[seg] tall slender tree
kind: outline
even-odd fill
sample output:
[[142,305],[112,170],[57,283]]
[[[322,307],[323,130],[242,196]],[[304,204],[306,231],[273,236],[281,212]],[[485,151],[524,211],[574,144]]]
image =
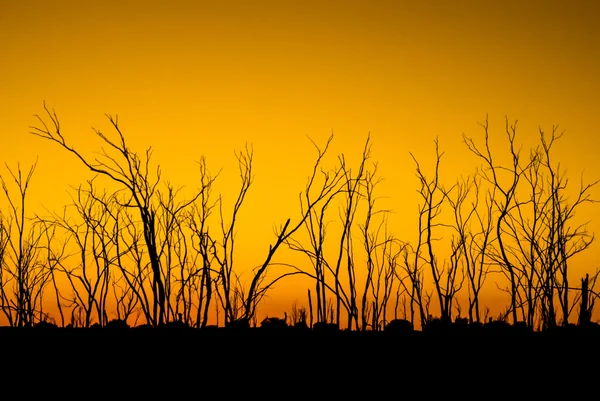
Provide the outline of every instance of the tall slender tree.
[[[54,110],[50,110],[44,102],[45,115],[49,120],[49,124],[41,116],[35,115],[39,122],[38,126],[32,126],[30,133],[53,142],[57,144],[80,160],[90,171],[108,178],[121,187],[123,198],[122,202],[124,206],[137,210],[143,229],[143,236],[152,272],[152,282],[153,308],[151,318],[153,324],[164,324],[168,316],[168,302],[161,258],[161,245],[157,231],[158,187],[161,181],[161,170],[159,165],[152,174],[151,166],[152,147],[148,148],[142,157],[128,147],[125,137],[119,125],[118,116],[106,115],[117,136],[117,140],[112,140],[98,129],[94,129],[95,133],[109,149],[110,153],[102,148],[101,159],[97,157],[93,159],[86,157],[72,146],[62,134],[59,120]],[[196,197],[178,206],[180,210],[194,201]]]

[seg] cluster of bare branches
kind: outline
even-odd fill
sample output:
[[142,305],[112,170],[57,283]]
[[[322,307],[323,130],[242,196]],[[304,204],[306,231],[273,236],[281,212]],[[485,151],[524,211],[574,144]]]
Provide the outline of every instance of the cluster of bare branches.
[[19,165],[16,173],[6,166],[18,192],[17,196],[12,195],[9,184],[0,175],[0,182],[9,207],[9,214],[0,214],[0,307],[10,326],[28,327],[45,318],[43,307],[43,294],[51,278],[56,259],[48,247],[45,254],[44,247],[54,236],[54,231],[27,217],[26,207],[27,191],[37,163],[30,168],[28,175],[24,176]]
[[[389,225],[390,209],[380,206],[378,165],[371,162],[371,139],[368,135],[358,164],[352,167],[342,153],[331,168],[325,166],[333,134],[322,147],[312,142],[317,154],[304,188],[299,194],[299,213],[279,226],[262,260],[245,280],[236,264],[236,225],[253,181],[253,149],[249,145],[236,154],[240,182],[236,198],[230,211],[212,189],[220,173],[212,175],[204,157],[200,158],[198,188],[185,199],[181,189],[163,181],[160,167],[153,164],[151,147],[140,155],[128,147],[117,118],[107,115],[116,140],[94,129],[103,146],[99,157],[88,157],[73,147],[63,134],[56,113],[44,105],[45,113],[30,132],[57,145],[78,159],[94,176],[84,184],[72,189],[72,201],[61,213],[27,218],[26,197],[35,164],[26,176],[8,169],[17,193],[0,177],[9,213],[0,215],[0,308],[10,326],[26,326],[52,319],[62,326],[104,326],[112,319],[156,326],[175,321],[194,327],[208,326],[214,308],[217,324],[256,324],[258,306],[270,290],[283,278],[299,275],[309,278],[308,308],[292,309],[293,324],[346,324],[349,330],[383,330],[391,319],[403,319],[424,328],[436,313],[444,323],[460,317],[465,304],[469,322],[486,322],[489,310],[480,300],[481,291],[494,273],[496,284],[509,295],[510,305],[500,317],[544,329],[573,321],[577,305],[580,323],[590,322],[596,294],[597,271],[581,279],[581,287],[572,287],[568,260],[589,247],[594,238],[584,224],[574,225],[575,211],[585,204],[594,202],[590,192],[597,182],[586,184],[582,181],[574,196],[565,173],[554,160],[551,151],[562,135],[554,126],[549,138],[540,128],[540,145],[523,158],[516,144],[516,125],[506,124],[510,163],[501,166],[491,151],[488,122],[483,123],[483,143],[462,135],[468,150],[482,163],[474,172],[446,187],[441,176],[443,154],[436,138],[434,171],[428,176],[414,155],[419,198],[416,241],[405,241],[395,237]],[[293,264],[276,259],[282,247],[304,255],[309,264]],[[47,302],[53,302],[58,312],[54,318],[44,311]],[[100,189],[102,178],[116,186],[115,190]]]
[[[301,273],[313,279],[316,302],[316,322],[333,324],[339,327],[344,316],[349,330],[379,330],[386,325],[392,295],[398,295],[400,287],[396,270],[401,252],[407,245],[390,233],[387,224],[387,217],[391,210],[377,208],[376,186],[381,180],[377,173],[377,164],[368,165],[371,152],[371,139],[368,135],[355,175],[343,155],[339,156],[337,164],[330,170],[322,172],[322,187],[317,196],[312,195],[309,184],[303,195],[303,210],[310,210],[303,222],[305,237],[290,238],[286,241],[289,248],[302,253],[310,259],[311,269],[297,269]],[[327,233],[331,223],[338,223],[333,235]],[[312,314],[312,293],[309,289],[309,308]],[[364,255],[364,262],[357,265],[356,258]],[[331,218],[332,210],[337,212],[337,219]],[[355,237],[362,244],[355,247]],[[316,178],[313,173],[310,183]],[[356,220],[362,215],[363,220]],[[364,271],[359,270],[364,266]]]
[[[212,198],[212,186],[218,175],[212,176],[203,157],[200,162],[200,188],[188,199],[181,201],[178,190],[167,184],[162,186],[160,167],[152,168],[151,147],[141,157],[129,148],[116,117],[107,116],[117,138],[113,139],[98,130],[93,130],[106,146],[99,157],[89,158],[74,148],[63,135],[57,114],[45,106],[45,118],[38,116],[38,126],[32,127],[31,133],[57,144],[80,160],[95,176],[86,187],[76,187],[70,212],[41,220],[48,226],[62,231],[76,252],[61,255],[51,276],[56,280],[58,273],[69,283],[67,291],[54,285],[61,322],[89,327],[94,322],[102,326],[107,323],[109,298],[114,305],[117,320],[128,320],[134,313],[141,314],[147,324],[158,325],[175,320],[199,327],[207,326],[211,304],[221,313],[225,325],[255,320],[257,307],[268,291],[282,278],[300,274],[311,275],[295,266],[273,275],[268,273],[276,263],[273,258],[283,244],[293,246],[295,233],[314,224],[315,217],[338,195],[345,194],[347,202],[343,214],[344,228],[334,272],[337,280],[329,287],[333,292],[336,308],[329,316],[339,324],[341,304],[348,312],[351,320],[358,324],[358,307],[353,257],[351,228],[364,180],[364,173],[370,145],[368,140],[358,177],[353,177],[342,154],[339,158],[339,167],[327,171],[322,165],[333,136],[329,138],[323,149],[313,142],[317,152],[316,160],[305,188],[300,195],[300,214],[295,221],[291,217],[278,229],[262,263],[253,270],[250,280],[243,281],[235,266],[236,222],[253,180],[253,152],[251,146],[236,154],[241,182],[237,198],[230,213],[225,212],[221,197]],[[322,289],[327,283],[316,276],[319,320],[326,320],[324,315],[325,305],[330,303]],[[102,176],[118,186],[114,192],[99,194],[95,180]],[[218,209],[218,231],[208,221]],[[351,290],[347,294],[340,278],[345,272]],[[64,317],[63,308],[71,312],[70,318]]]
[[[595,203],[590,193],[597,181],[585,184],[582,178],[578,189],[570,189],[565,173],[552,158],[552,149],[563,134],[554,126],[549,138],[540,127],[539,134],[540,142],[526,158],[522,156],[516,141],[516,122],[510,125],[507,118],[505,131],[508,144],[508,165],[497,163],[497,156],[491,151],[489,125],[486,117],[483,127],[483,144],[479,146],[473,138],[462,135],[468,149],[482,164],[472,175],[462,178],[448,188],[442,186],[439,167],[443,154],[435,140],[436,161],[433,177],[427,177],[414,157],[422,202],[418,211],[418,234],[416,243],[405,250],[401,281],[410,306],[409,319],[413,323],[418,317],[422,326],[431,320],[430,308],[432,298],[437,300],[441,320],[452,321],[454,309],[460,318],[461,306],[456,294],[466,285],[469,322],[486,322],[490,308],[484,309],[479,299],[482,288],[492,272],[502,276],[493,281],[510,296],[510,305],[498,318],[504,320],[511,317],[513,323],[521,322],[532,328],[546,329],[574,322],[573,313],[580,304],[579,319],[589,323],[596,294],[592,289],[598,276],[598,270],[582,279],[582,287],[571,287],[568,282],[574,273],[569,270],[569,260],[589,247],[595,237],[587,229],[587,223],[574,223],[575,211],[587,203]],[[424,281],[433,282],[433,290],[424,289]],[[441,263],[436,257],[441,254],[450,256]]]
[[[591,190],[598,182],[585,183],[582,176],[579,188],[572,190],[559,162],[555,164],[552,154],[553,147],[563,134],[555,125],[549,136],[540,128],[539,132],[540,144],[530,151],[529,157],[523,157],[516,144],[517,122],[511,124],[506,120],[506,135],[510,152],[510,163],[506,165],[496,164],[489,143],[489,128],[487,120],[482,125],[485,134],[483,145],[477,146],[472,138],[464,137],[467,148],[482,161],[481,179],[490,185],[492,204],[489,215],[494,217],[495,232],[487,252],[488,259],[508,278],[509,286],[505,289],[511,298],[508,312],[514,322],[524,322],[529,326],[539,325],[542,329],[569,323],[573,311],[582,294],[579,287],[575,296],[571,296],[569,260],[590,246],[594,238],[587,228],[587,222],[575,223],[575,211],[585,204],[597,202],[591,197]],[[593,275],[593,283],[598,274],[597,270]]]

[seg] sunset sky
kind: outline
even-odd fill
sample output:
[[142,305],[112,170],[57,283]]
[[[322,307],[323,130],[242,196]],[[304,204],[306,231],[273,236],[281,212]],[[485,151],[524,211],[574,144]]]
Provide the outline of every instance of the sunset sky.
[[[29,133],[35,114],[44,114],[43,101],[57,112],[65,137],[87,156],[99,151],[101,144],[91,128],[114,134],[104,114],[116,115],[130,147],[141,152],[152,145],[154,161],[162,167],[164,179],[192,190],[199,185],[197,161],[204,155],[211,171],[223,170],[215,188],[231,204],[239,186],[234,151],[253,145],[255,178],[240,216],[238,231],[238,263],[253,266],[261,263],[274,239],[273,229],[299,213],[297,194],[303,189],[316,156],[309,137],[322,146],[334,134],[328,166],[342,153],[355,165],[369,132],[372,140],[372,160],[379,162],[381,206],[395,210],[389,221],[396,236],[409,241],[415,240],[418,183],[411,151],[427,173],[433,169],[435,137],[445,153],[441,166],[441,180],[451,185],[460,175],[472,173],[479,164],[462,143],[462,134],[481,139],[481,123],[487,116],[498,154],[505,152],[504,119],[518,120],[517,142],[524,144],[525,154],[538,139],[539,127],[549,132],[554,124],[566,132],[556,148],[556,156],[576,187],[582,171],[587,181],[600,179],[600,78],[600,6],[595,0],[457,1],[225,1],[12,1],[0,0],[0,162],[0,174],[8,178],[7,166],[26,170],[38,159],[29,194],[30,213],[58,210],[69,201],[69,188],[93,176],[80,162],[52,143]],[[288,282],[276,288],[261,315],[282,315],[294,301],[306,305],[306,286]],[[583,255],[573,261],[573,268],[592,272],[599,266],[600,246],[596,243]],[[593,232],[600,230],[597,206],[582,208]],[[506,295],[490,291],[490,304],[499,310],[509,303]]]

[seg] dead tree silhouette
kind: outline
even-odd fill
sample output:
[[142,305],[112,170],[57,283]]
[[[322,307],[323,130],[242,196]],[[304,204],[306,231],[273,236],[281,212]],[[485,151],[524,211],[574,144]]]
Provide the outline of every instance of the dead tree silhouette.
[[[157,167],[153,176],[150,171],[152,149],[148,148],[143,157],[130,150],[119,125],[118,118],[107,114],[108,119],[117,136],[117,141],[113,141],[99,130],[94,129],[95,133],[115,155],[109,155],[105,149],[102,153],[103,160],[97,158],[89,159],[70,145],[63,135],[58,117],[54,111],[49,109],[44,102],[44,109],[50,121],[49,125],[41,116],[35,115],[40,126],[32,126],[30,133],[55,143],[73,155],[85,165],[90,171],[108,178],[122,188],[126,194],[123,205],[137,210],[143,226],[143,236],[150,263],[152,277],[153,311],[146,316],[154,325],[164,324],[168,317],[169,309],[167,304],[168,300],[165,284],[163,266],[161,260],[162,245],[158,238],[157,217],[159,213],[157,203],[161,199],[157,188],[161,180],[161,169]],[[168,215],[176,215],[186,207],[194,202],[201,194],[197,193],[192,199],[175,206]]]

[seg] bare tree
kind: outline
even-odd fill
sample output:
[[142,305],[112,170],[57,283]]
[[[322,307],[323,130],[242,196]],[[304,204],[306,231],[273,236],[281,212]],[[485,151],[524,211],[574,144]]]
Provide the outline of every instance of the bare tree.
[[[219,266],[219,270],[217,286],[217,294],[223,310],[225,314],[225,323],[230,324],[234,322],[239,318],[243,308],[242,303],[237,301],[242,290],[239,286],[239,277],[234,273],[235,239],[235,228],[239,213],[253,180],[252,172],[253,154],[253,149],[247,145],[244,150],[236,153],[236,155],[241,182],[239,191],[231,213],[231,219],[229,223],[226,223],[223,211],[223,204],[221,196],[218,200],[221,228],[221,240],[204,244],[205,249],[211,249],[212,256]],[[203,232],[199,232],[198,235],[203,236]],[[210,241],[207,236],[206,241]]]
[[535,293],[540,297],[541,321],[542,328],[550,328],[557,324],[555,301],[558,300],[562,317],[562,324],[567,325],[572,308],[569,293],[569,258],[587,249],[593,241],[594,237],[587,229],[587,223],[571,226],[575,213],[583,204],[596,202],[591,196],[590,191],[599,181],[585,184],[582,176],[579,189],[573,198],[568,192],[568,180],[559,163],[554,166],[552,156],[552,149],[556,141],[561,138],[564,132],[558,133],[558,127],[554,126],[548,139],[540,127],[540,138],[541,146],[537,149],[527,181],[531,190],[532,206],[530,225],[522,225],[529,248],[530,259],[537,278],[535,284],[540,289]]
[[4,178],[0,175],[0,182],[9,206],[10,218],[4,218],[1,227],[3,231],[1,237],[3,242],[2,259],[2,277],[1,288],[2,310],[11,326],[28,327],[46,318],[42,310],[43,292],[51,277],[50,272],[41,253],[44,246],[45,226],[28,218],[26,212],[27,191],[38,161],[35,161],[25,178],[19,164],[16,173],[6,166],[18,190],[18,197],[13,197]]
[[[492,231],[491,208],[491,202],[492,198],[489,191],[485,195],[485,209],[483,214],[479,209],[480,205],[480,182],[476,174],[459,179],[451,192],[444,190],[447,202],[452,209],[453,217],[452,227],[453,231],[450,245],[451,251],[450,257],[451,271],[455,275],[459,270],[468,281],[468,310],[469,322],[480,322],[480,314],[479,295],[490,268],[486,258],[486,251],[490,242],[490,235]],[[471,204],[467,203],[469,198],[473,198]],[[461,307],[458,303],[457,308],[460,314]],[[476,223],[471,222],[476,219]]]
[[11,296],[9,289],[9,285],[12,280],[9,273],[9,265],[8,255],[10,251],[9,244],[10,240],[12,220],[4,216],[0,210],[0,309],[7,319],[10,326],[14,326],[13,311],[10,306]]
[[[146,261],[144,241],[143,233],[140,232],[139,225],[125,207],[119,211],[119,228],[118,255],[120,255],[116,261],[116,265],[126,286],[130,288],[135,295],[139,300],[139,306],[143,314],[147,324],[156,325],[155,314],[155,302],[152,297],[153,293],[152,289],[153,287],[152,279],[153,273],[150,263]],[[128,252],[121,252],[122,247],[127,247]],[[150,286],[150,291],[148,288],[148,281]]]
[[131,287],[128,285],[123,285],[124,280],[123,276],[118,276],[115,274],[111,274],[111,286],[113,297],[115,301],[115,319],[122,321],[127,322],[135,311],[139,311],[138,307],[140,300],[136,294],[136,289]]
[[[208,320],[208,315],[211,303],[213,290],[213,271],[212,267],[214,256],[215,241],[210,236],[209,231],[208,220],[215,205],[211,200],[212,184],[218,175],[213,177],[208,170],[205,158],[201,158],[199,165],[201,186],[200,195],[188,213],[187,224],[191,232],[192,246],[198,258],[195,258],[182,285],[182,297],[184,305],[191,305],[196,304],[196,327],[206,327]],[[185,310],[186,319],[191,320],[192,307]]]
[[[253,278],[247,291],[244,292],[245,296],[243,319],[250,319],[255,315],[256,307],[258,303],[269,289],[278,281],[291,275],[300,274],[306,274],[306,272],[296,270],[289,272],[279,274],[273,279],[265,281],[267,271],[271,264],[272,259],[281,245],[288,243],[288,241],[305,223],[315,208],[330,197],[330,195],[338,189],[340,180],[340,174],[336,171],[333,172],[325,170],[321,167],[322,161],[333,138],[332,134],[323,149],[319,147],[313,142],[318,154],[304,191],[299,195],[301,210],[301,215],[298,222],[292,225],[289,218],[276,233],[276,241],[270,246],[266,257],[263,263],[255,269]],[[316,187],[315,183],[318,175],[321,175],[323,180],[321,185]],[[316,195],[310,195],[315,188],[317,188]]]
[[60,324],[63,328],[65,324],[65,318],[61,300],[61,291],[59,287],[60,272],[65,259],[69,258],[70,254],[67,253],[68,239],[59,239],[56,234],[59,226],[55,221],[41,218],[37,215],[35,223],[42,225],[45,239],[43,247],[46,255],[46,263],[50,276],[50,280],[52,284],[57,307],[60,318]]
[[451,252],[449,264],[444,261],[440,267],[433,244],[440,238],[434,236],[434,230],[452,226],[438,221],[442,211],[442,206],[455,187],[444,189],[440,183],[439,172],[440,161],[443,155],[439,150],[439,144],[436,137],[435,143],[436,161],[433,176],[431,180],[423,173],[417,160],[411,152],[412,157],[416,164],[416,174],[420,184],[419,193],[423,202],[420,208],[419,218],[424,220],[418,224],[422,228],[419,235],[419,243],[423,242],[427,250],[426,262],[429,266],[440,310],[441,320],[447,322],[451,321],[452,309],[456,295],[462,286],[464,276],[458,264],[463,249],[459,240],[451,243]]
[[54,215],[54,224],[60,227],[76,250],[73,255],[60,263],[60,269],[64,274],[70,284],[72,296],[68,299],[71,305],[78,307],[83,313],[83,327],[89,327],[92,323],[95,315],[98,325],[103,326],[108,322],[107,300],[110,293],[111,279],[111,268],[115,263],[116,258],[115,249],[118,236],[114,229],[115,224],[113,208],[117,207],[115,200],[106,193],[98,194],[94,186],[93,180],[88,180],[86,189],[80,185],[76,190],[76,196],[72,197],[72,205],[70,205],[79,221],[63,216]]
[[428,315],[425,305],[425,301],[427,294],[424,288],[424,266],[422,254],[423,250],[423,221],[422,216],[424,212],[423,208],[419,206],[418,233],[419,233],[416,245],[407,244],[402,253],[402,259],[401,270],[397,270],[397,278],[400,285],[409,298],[409,319],[411,324],[415,325],[415,319],[418,314],[421,327],[424,327],[427,321]]
[[341,209],[342,233],[340,237],[339,252],[335,270],[336,282],[335,280],[336,300],[336,322],[339,326],[340,320],[341,298],[340,292],[341,286],[340,271],[343,259],[345,259],[348,295],[347,296],[349,302],[348,309],[348,330],[352,329],[353,322],[357,330],[359,326],[359,315],[357,303],[357,295],[353,243],[352,230],[357,207],[362,196],[361,191],[366,170],[366,164],[370,157],[371,149],[370,134],[367,138],[363,151],[361,160],[355,177],[353,177],[351,169],[347,168],[345,158],[343,154],[339,157],[340,165],[344,178],[344,185],[345,203]]
[[[157,167],[153,176],[150,169],[150,164],[152,149],[148,148],[142,157],[129,149],[118,123],[118,117],[106,115],[110,123],[116,132],[118,140],[114,142],[99,130],[93,129],[96,134],[114,155],[109,154],[106,150],[102,148],[102,159],[97,158],[89,159],[85,157],[68,143],[62,134],[58,117],[54,111],[49,110],[44,102],[44,109],[50,121],[51,129],[41,116],[36,115],[40,126],[31,126],[31,134],[38,136],[56,143],[75,156],[91,171],[108,178],[121,187],[125,194],[123,203],[126,207],[136,209],[139,215],[143,229],[143,236],[152,272],[152,324],[163,324],[168,317],[168,302],[163,271],[160,257],[161,245],[158,239],[156,215],[157,215],[157,188],[160,182],[161,170]],[[195,199],[178,206],[183,208]]]
[[494,160],[489,142],[489,123],[486,115],[485,123],[480,123],[484,131],[484,144],[482,150],[475,144],[474,140],[463,134],[463,140],[469,150],[483,162],[483,167],[480,171],[480,177],[494,188],[495,197],[493,201],[495,214],[495,236],[493,240],[496,246],[490,248],[490,256],[508,278],[510,288],[507,290],[510,296],[510,303],[509,312],[514,323],[519,321],[517,311],[522,303],[518,302],[520,295],[519,291],[521,278],[524,273],[523,269],[511,259],[508,241],[509,242],[510,229],[507,230],[507,221],[511,216],[512,211],[522,206],[516,195],[518,186],[522,177],[529,169],[531,165],[531,160],[524,165],[521,160],[520,152],[517,148],[515,142],[517,122],[510,124],[506,118],[505,130],[508,141],[511,160],[511,166],[497,165]]
[[[116,312],[116,320],[127,321],[133,313],[137,312],[138,317],[141,309],[147,323],[152,322],[151,308],[145,287],[149,269],[143,265],[139,244],[142,239],[125,208],[116,201],[112,216],[115,223],[112,237],[114,242],[116,259],[114,261],[114,268],[109,271]],[[133,261],[133,269],[129,263]]]
[[[339,184],[343,178],[341,169],[337,168],[328,172],[324,179],[324,185],[330,185],[332,188],[327,197],[319,205],[315,205],[305,220],[304,224],[310,245],[304,245],[299,239],[292,237],[286,238],[286,243],[290,249],[304,253],[309,259],[312,265],[314,273],[306,273],[315,280],[316,307],[317,322],[326,322],[327,318],[327,312],[326,308],[328,291],[332,288],[328,282],[328,277],[331,276],[337,281],[337,277],[325,254],[324,247],[329,223],[326,218],[326,215],[330,205],[342,192],[342,188]],[[344,305],[347,306],[344,289],[338,286],[338,292]],[[310,191],[306,191],[304,194],[306,204],[311,204],[312,202]]]
[[[474,200],[467,212],[468,220],[462,217],[462,213],[456,213],[456,226],[460,237],[464,238],[463,244],[465,259],[465,268],[468,281],[469,301],[468,314],[470,323],[482,321],[479,295],[488,275],[491,271],[491,267],[487,257],[488,248],[492,240],[493,228],[493,204],[494,194],[493,190],[485,192],[484,197],[483,211],[480,210],[481,184],[480,180],[476,174],[472,178],[472,183],[474,190],[473,194]],[[476,223],[469,224],[472,219],[476,219]]]
[[[193,195],[192,201],[178,199],[182,187],[175,189],[171,184],[167,183],[165,192],[158,192],[159,206],[157,210],[157,228],[160,245],[158,251],[158,255],[163,267],[161,271],[163,281],[165,285],[165,293],[167,305],[166,320],[170,321],[174,318],[179,319],[178,311],[175,298],[180,294],[181,284],[185,278],[189,254],[188,246],[189,237],[184,225],[188,215],[187,211],[200,195],[199,191]],[[174,282],[179,283],[179,288],[174,288]]]
[[469,150],[481,159],[485,165],[480,176],[490,184],[497,195],[493,200],[495,219],[495,237],[488,253],[489,258],[497,264],[509,280],[511,301],[510,311],[514,323],[518,321],[517,311],[521,311],[521,317],[529,327],[533,327],[538,319],[542,329],[557,325],[557,318],[555,302],[559,302],[563,324],[567,324],[573,307],[569,296],[568,261],[571,257],[587,249],[593,240],[593,235],[588,232],[585,223],[573,227],[569,224],[582,204],[596,202],[591,197],[590,190],[598,183],[585,184],[582,179],[580,187],[574,198],[568,196],[567,180],[559,165],[555,165],[551,156],[554,144],[562,135],[554,126],[548,139],[540,128],[540,145],[532,149],[528,160],[523,163],[515,144],[516,132],[516,121],[512,126],[506,121],[506,128],[512,165],[508,167],[497,165],[493,160],[489,142],[487,117],[483,125],[485,136],[484,150],[479,150],[472,139],[462,136]]
[[[375,188],[382,179],[375,179],[377,171],[376,163],[373,170],[365,172],[364,187],[364,194],[367,206],[365,221],[360,227],[362,234],[363,245],[366,253],[366,267],[367,271],[361,303],[361,326],[364,331],[370,326],[374,330],[381,330],[387,322],[387,308],[398,274],[396,270],[399,258],[405,250],[407,244],[402,243],[387,232],[387,216],[390,211],[385,209],[376,209]],[[375,219],[381,216],[377,225],[374,227]],[[400,298],[401,293],[395,295]]]
[[[324,180],[324,186],[330,186],[329,195],[316,205],[306,219],[304,225],[306,229],[310,246],[304,245],[299,239],[289,238],[286,242],[290,249],[302,252],[308,256],[314,268],[314,274],[304,271],[304,273],[315,280],[317,307],[317,322],[327,322],[328,317],[327,300],[327,290],[333,287],[333,294],[335,298],[335,323],[339,326],[342,306],[348,314],[348,329],[359,328],[359,306],[357,300],[358,296],[352,232],[357,211],[364,194],[361,192],[365,186],[364,182],[368,173],[366,164],[370,157],[371,147],[370,135],[368,136],[363,149],[361,160],[355,177],[347,164],[344,154],[338,157],[339,166],[330,171]],[[340,199],[340,211],[341,233],[339,239],[338,252],[335,265],[331,265],[326,257],[324,248],[328,224],[330,223],[326,217],[329,207],[335,199]],[[305,195],[306,204],[311,204],[310,191],[306,190]],[[332,279],[334,283],[328,283],[328,276]]]

